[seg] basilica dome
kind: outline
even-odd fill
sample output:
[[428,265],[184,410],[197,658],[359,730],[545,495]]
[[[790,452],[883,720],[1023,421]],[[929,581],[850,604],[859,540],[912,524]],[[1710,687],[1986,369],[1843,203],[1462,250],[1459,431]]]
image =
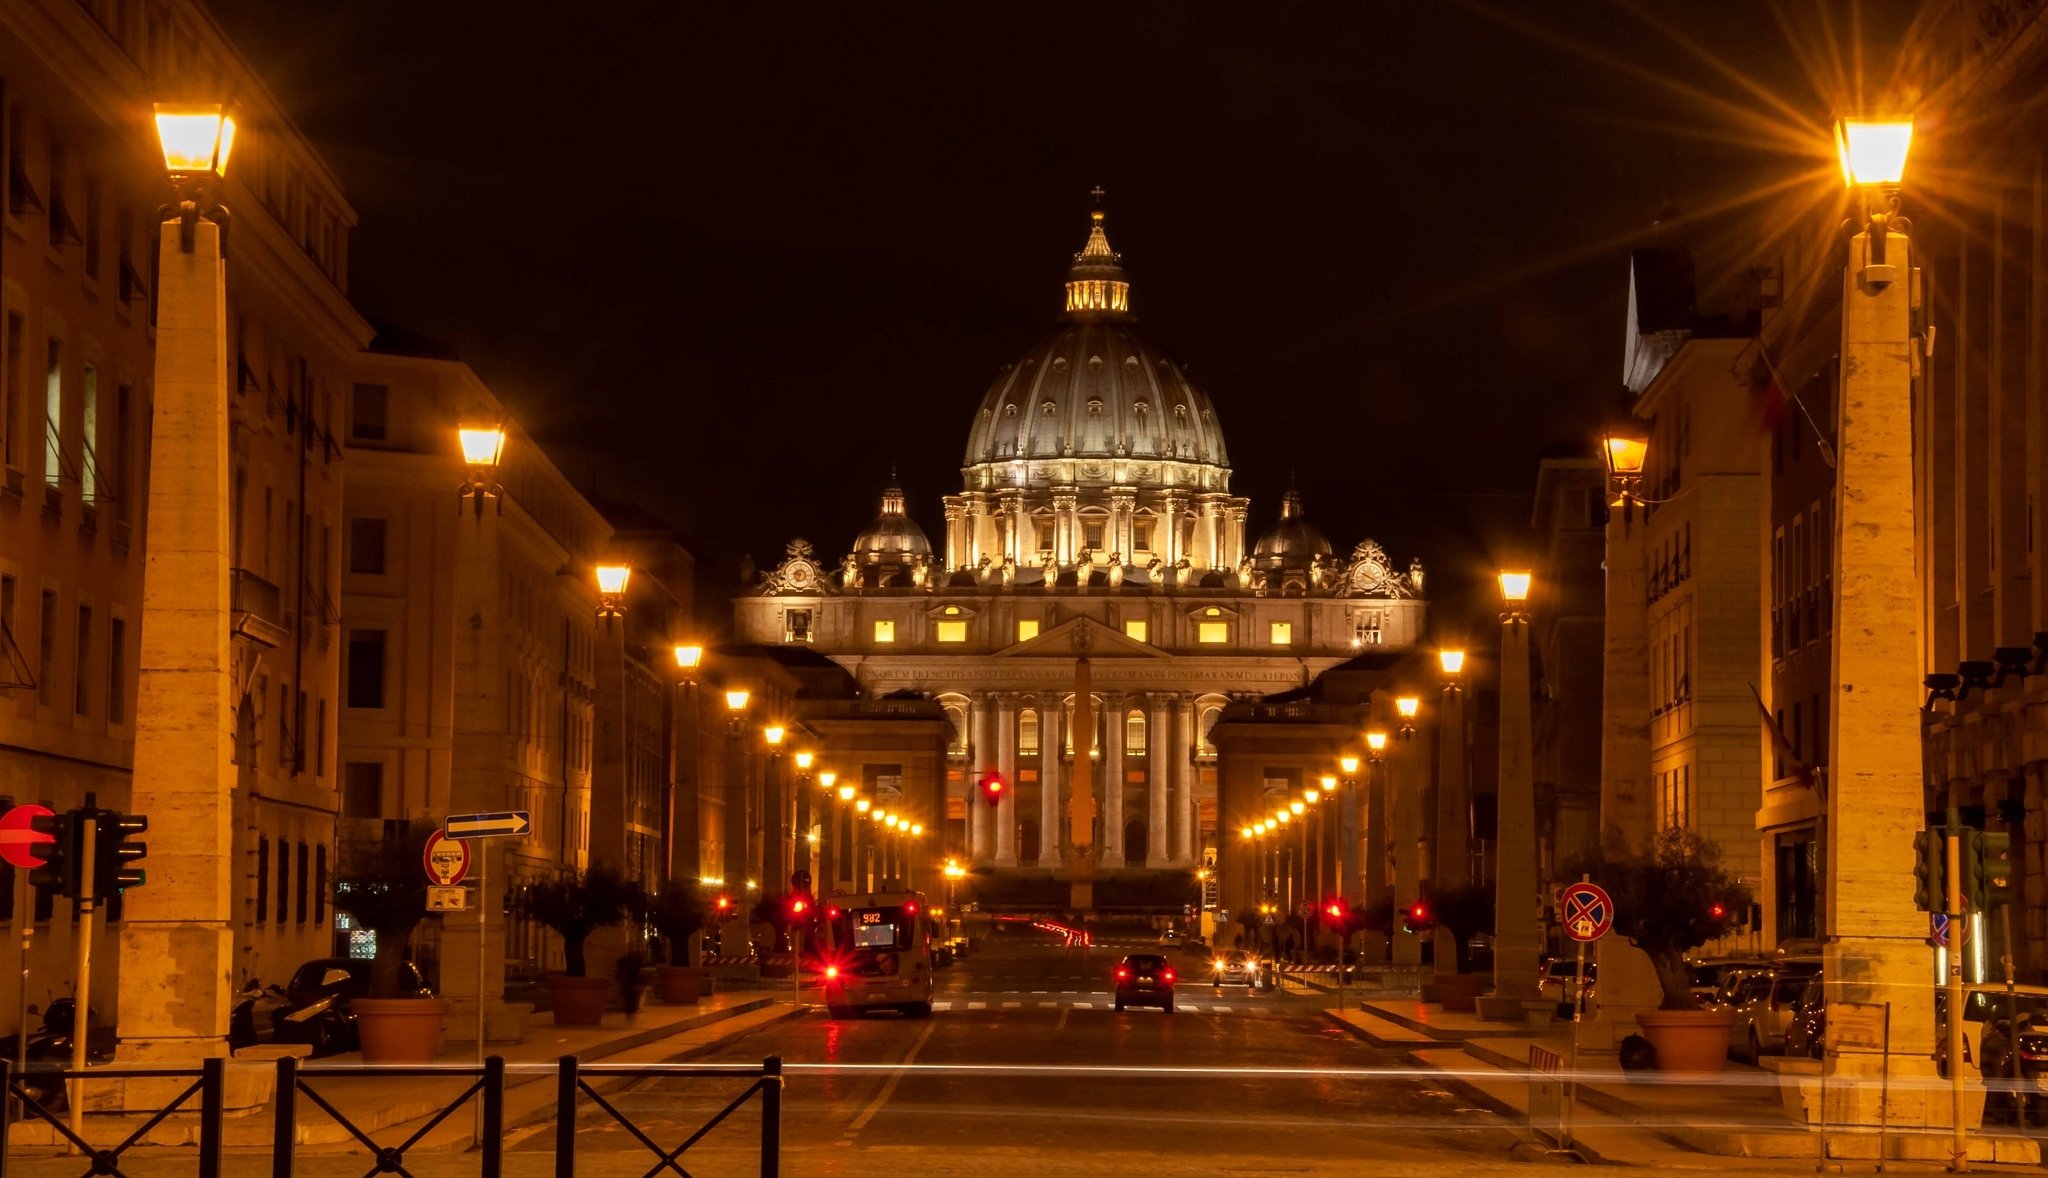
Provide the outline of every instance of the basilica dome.
[[884,491],[879,514],[860,532],[853,545],[853,554],[864,563],[907,561],[920,556],[930,556],[932,549],[926,534],[906,513],[903,491],[893,481]]
[[1025,483],[1150,487],[1187,486],[1219,491],[1228,487],[1228,457],[1211,402],[1179,366],[1144,343],[1134,329],[1120,257],[1107,244],[1101,210],[1095,210],[1085,247],[1072,258],[1062,327],[1003,371],[982,399],[970,431],[965,457],[970,487]]
[[1310,561],[1317,556],[1331,557],[1335,554],[1332,544],[1322,532],[1305,518],[1299,495],[1292,489],[1284,495],[1280,520],[1261,536],[1254,549],[1254,559],[1263,564],[1287,564]]

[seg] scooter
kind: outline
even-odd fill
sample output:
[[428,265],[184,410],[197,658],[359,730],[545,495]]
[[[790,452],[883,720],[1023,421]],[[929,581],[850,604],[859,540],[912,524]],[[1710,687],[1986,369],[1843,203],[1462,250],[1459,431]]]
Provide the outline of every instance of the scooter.
[[[24,1053],[14,1037],[9,1037],[4,1045],[9,1061],[25,1057],[25,1071],[21,1078],[22,1087],[48,1111],[57,1112],[66,1108],[66,1086],[56,1073],[71,1066],[76,1015],[74,998],[51,998],[45,1011],[32,1004],[27,1009],[30,1015],[40,1014],[42,1020],[37,1030],[29,1034]],[[113,1029],[97,1026],[97,1011],[88,1010],[87,1058],[90,1063],[105,1063],[113,1060]]]
[[1987,1116],[2017,1123],[2022,1105],[2025,1109],[2027,1127],[2038,1127],[2048,1123],[2048,1012],[2037,1011],[2022,1017],[2018,1037],[2017,1079],[2014,1078],[2014,1062],[2007,1038],[2008,1022],[2003,1018],[1987,1023],[1983,1037],[1984,1077],[1988,1090]]
[[274,983],[266,987],[253,977],[237,992],[235,1005],[231,1008],[228,1040],[231,1051],[271,1042],[275,1032],[273,1012],[289,1004],[289,1000],[282,987]]

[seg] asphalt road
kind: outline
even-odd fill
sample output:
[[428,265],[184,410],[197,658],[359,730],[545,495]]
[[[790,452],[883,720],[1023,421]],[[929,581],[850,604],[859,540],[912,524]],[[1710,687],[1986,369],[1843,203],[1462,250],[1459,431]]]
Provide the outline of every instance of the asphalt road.
[[[1319,1006],[1297,997],[1183,986],[1172,1017],[1152,1008],[1114,1013],[1108,979],[1121,952],[1157,946],[1134,939],[1099,943],[1088,957],[1071,955],[1051,936],[1021,928],[987,940],[982,951],[942,974],[937,1010],[928,1020],[886,1014],[836,1022],[818,1011],[723,1044],[703,1059],[752,1063],[774,1054],[790,1069],[783,1116],[786,1174],[931,1174],[1375,1173],[1482,1172],[1496,1165],[1525,1173],[1509,1156],[1526,1134],[1403,1064],[1397,1052],[1371,1047],[1320,1017]],[[687,1137],[744,1085],[727,1081],[645,1081],[610,1098],[614,1106],[666,1149]],[[759,1111],[747,1106],[683,1156],[692,1174],[750,1174],[759,1130]],[[657,1159],[601,1108],[585,1107],[577,1129],[578,1157],[609,1172],[639,1150],[641,1172]],[[511,1134],[513,1153],[552,1152],[554,1129],[537,1125]]]

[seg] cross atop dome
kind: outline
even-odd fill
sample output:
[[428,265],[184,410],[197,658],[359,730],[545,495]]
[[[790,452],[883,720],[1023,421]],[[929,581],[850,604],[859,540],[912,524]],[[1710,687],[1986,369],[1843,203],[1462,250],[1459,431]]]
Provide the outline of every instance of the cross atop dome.
[[1124,276],[1119,256],[1108,243],[1104,227],[1105,212],[1101,207],[1104,190],[1098,185],[1090,191],[1097,205],[1090,212],[1091,225],[1083,249],[1074,255],[1066,288],[1065,310],[1070,317],[1122,316],[1129,313],[1128,293],[1129,285]]

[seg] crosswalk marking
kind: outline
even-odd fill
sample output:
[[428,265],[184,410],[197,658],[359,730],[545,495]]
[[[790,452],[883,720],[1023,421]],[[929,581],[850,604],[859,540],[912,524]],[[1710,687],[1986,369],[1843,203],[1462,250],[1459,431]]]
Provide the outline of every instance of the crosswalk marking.
[[1061,1004],[1053,1001],[1043,1001],[1037,1004],[1039,1008],[1044,1009],[1058,1008]]
[[1070,1004],[1073,1009],[1093,1009],[1093,1002],[1079,1001]]
[[1217,1004],[1212,1006],[1213,1011],[1219,1013],[1230,1013],[1233,1009],[1230,1005]]
[[977,1001],[971,1001],[967,1003],[967,1010],[981,1010],[986,1009],[988,1003]]
[[1007,1001],[1002,1004],[1002,1009],[1011,1009],[1020,1008],[1023,1004],[1019,1001]]

